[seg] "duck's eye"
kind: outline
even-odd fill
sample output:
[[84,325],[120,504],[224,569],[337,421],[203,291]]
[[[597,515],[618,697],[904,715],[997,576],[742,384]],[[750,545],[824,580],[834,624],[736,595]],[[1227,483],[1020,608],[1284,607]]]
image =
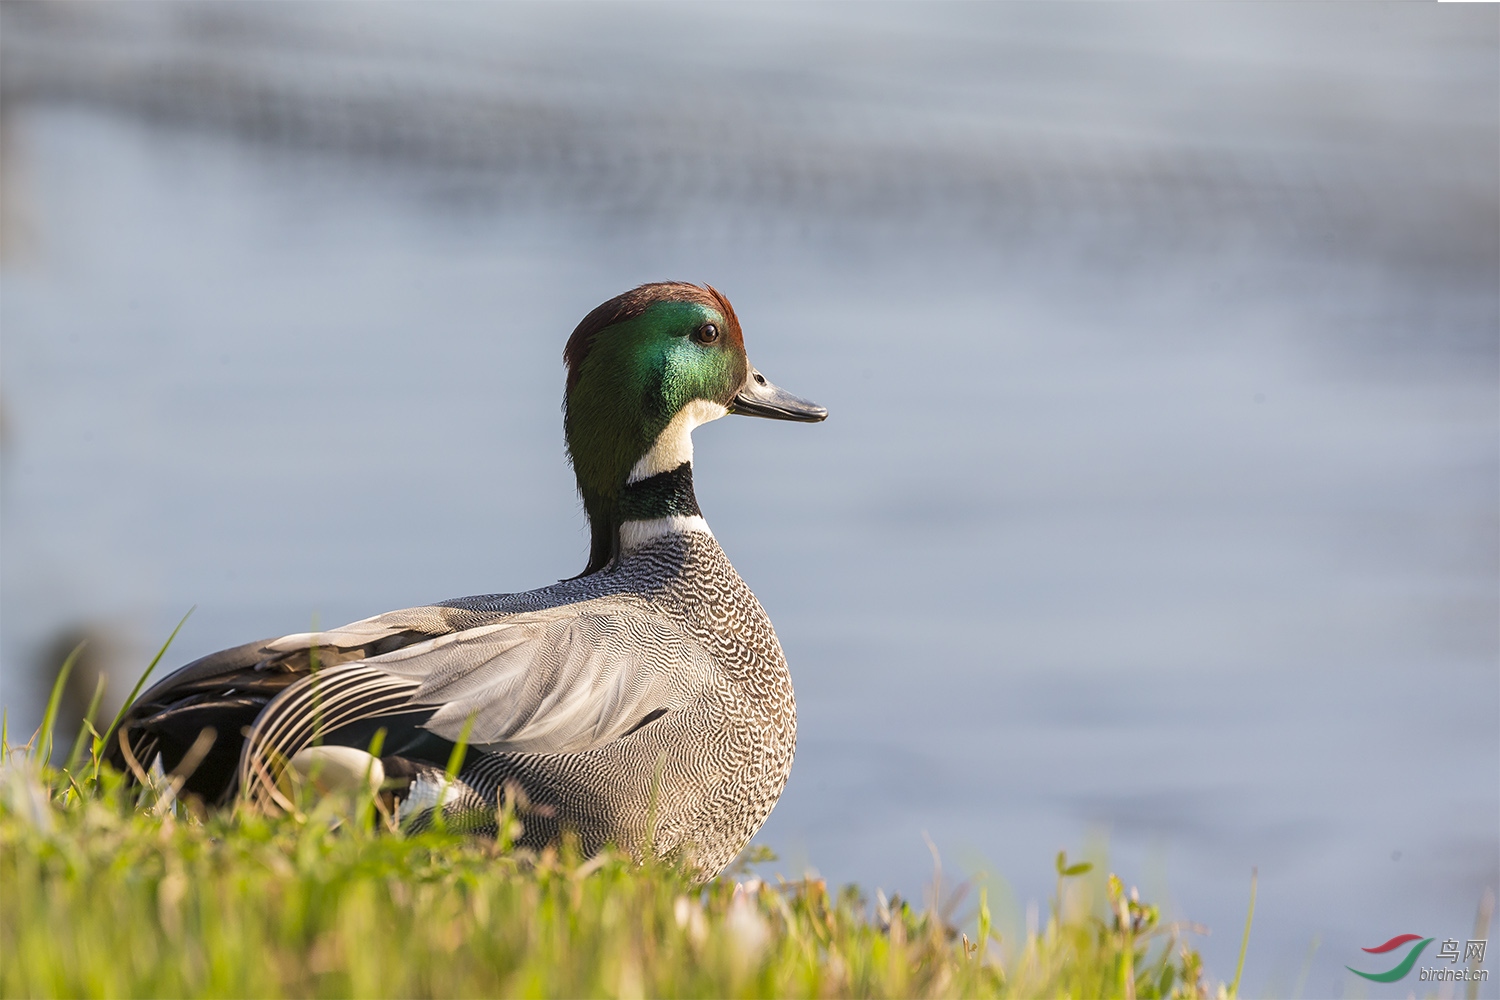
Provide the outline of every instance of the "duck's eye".
[[702,343],[707,344],[713,343],[719,338],[719,331],[716,325],[711,323],[707,323],[702,326],[695,335],[697,340]]

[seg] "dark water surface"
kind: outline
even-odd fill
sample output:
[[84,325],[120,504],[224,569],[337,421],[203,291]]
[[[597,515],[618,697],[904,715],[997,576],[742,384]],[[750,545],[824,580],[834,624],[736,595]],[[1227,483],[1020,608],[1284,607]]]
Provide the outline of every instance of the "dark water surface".
[[1262,876],[1249,992],[1345,994],[1360,949],[1405,931],[1463,939],[1500,865],[1500,378],[1496,10],[1354,7],[908,8],[143,7],[5,8],[3,351],[3,696],[14,730],[40,716],[35,664],[60,633],[81,625],[112,635],[120,674],[137,669],[188,606],[199,606],[169,657],[174,664],[230,644],[464,594],[531,588],[579,571],[588,543],[562,447],[560,346],[596,302],[644,280],[709,280],[734,299],[755,365],[832,412],[815,428],[727,418],[696,434],[700,502],[719,539],[774,618],[798,683],[800,745],[792,782],[760,839],[783,854],[779,867],[919,894],[932,869],[925,831],[953,874],[1003,876],[1020,902],[1047,898],[1054,852],[1107,836],[1112,864],[1176,917],[1208,924],[1211,971],[1231,976],[1251,866]]

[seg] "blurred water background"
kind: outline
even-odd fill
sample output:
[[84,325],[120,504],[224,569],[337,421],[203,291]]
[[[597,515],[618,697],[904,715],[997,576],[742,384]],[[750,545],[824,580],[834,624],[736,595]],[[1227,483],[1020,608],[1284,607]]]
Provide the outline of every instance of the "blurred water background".
[[588,545],[560,435],[561,343],[591,306],[643,280],[711,281],[735,301],[756,366],[833,414],[816,428],[727,419],[698,431],[699,500],[720,539],[777,624],[798,684],[801,744],[790,786],[759,840],[781,852],[779,867],[921,896],[936,843],[952,880],[988,871],[1022,903],[1049,897],[1051,855],[1106,836],[1113,864],[1177,916],[1211,926],[1203,946],[1217,976],[1231,976],[1252,865],[1262,880],[1248,979],[1250,993],[1345,994],[1361,948],[1402,932],[1465,939],[1500,858],[1500,15],[1492,5],[922,6],[6,5],[0,11],[3,220],[0,676],[12,733],[33,726],[57,661],[83,635],[117,699],[187,607],[198,606],[168,658],[170,666],[227,645],[463,594],[526,589],[578,572]]

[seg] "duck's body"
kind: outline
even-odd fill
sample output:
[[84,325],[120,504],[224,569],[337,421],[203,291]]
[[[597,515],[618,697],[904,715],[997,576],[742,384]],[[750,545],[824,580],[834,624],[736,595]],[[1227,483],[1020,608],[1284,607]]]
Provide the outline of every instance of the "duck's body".
[[[746,363],[721,365],[744,357],[732,309],[717,293],[685,285],[643,286],[595,310],[569,341],[568,441],[593,529],[591,563],[582,576],[525,593],[471,597],[381,615],[330,632],[293,635],[224,651],[185,667],[142,696],[126,718],[116,756],[187,771],[185,790],[220,803],[241,796],[273,806],[284,800],[285,775],[358,753],[384,729],[382,750],[365,765],[393,791],[404,817],[432,808],[455,743],[469,743],[457,784],[445,791],[444,811],[474,827],[492,826],[497,804],[506,797],[527,804],[522,841],[540,845],[573,828],[588,852],[612,841],[633,851],[686,852],[705,876],[723,869],[765,820],[787,780],[797,737],[791,675],[769,620],[704,523],[691,490],[691,427],[730,411],[813,421],[825,412],[774,389]],[[604,388],[646,414],[644,428],[625,432],[579,395]],[[643,402],[612,376],[645,353],[656,359],[645,365]],[[702,385],[682,384],[682,365],[725,369]],[[599,458],[599,444],[623,441],[612,460]]]

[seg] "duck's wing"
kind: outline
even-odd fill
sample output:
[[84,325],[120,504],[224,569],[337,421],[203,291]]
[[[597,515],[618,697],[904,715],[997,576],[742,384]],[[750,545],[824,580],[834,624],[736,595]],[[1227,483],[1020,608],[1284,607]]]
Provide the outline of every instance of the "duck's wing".
[[281,763],[315,741],[339,742],[341,729],[364,734],[383,722],[417,726],[451,744],[466,736],[471,746],[490,752],[579,753],[616,740],[657,715],[687,705],[718,670],[713,659],[698,642],[645,609],[604,599],[525,613],[421,641],[365,659],[332,665],[301,679],[278,695],[258,717],[241,761],[240,786],[250,789],[274,779]]
[[246,733],[267,705],[311,670],[376,656],[419,642],[493,621],[501,615],[445,606],[425,606],[386,613],[326,632],[297,634],[254,642],[208,655],[177,670],[135,699],[121,723],[118,739],[111,735],[106,751],[116,768],[127,770],[127,749],[137,767],[149,768],[159,754],[165,770],[174,770],[202,734],[211,730],[214,738],[187,778],[185,789],[210,800],[222,800],[232,789]]

